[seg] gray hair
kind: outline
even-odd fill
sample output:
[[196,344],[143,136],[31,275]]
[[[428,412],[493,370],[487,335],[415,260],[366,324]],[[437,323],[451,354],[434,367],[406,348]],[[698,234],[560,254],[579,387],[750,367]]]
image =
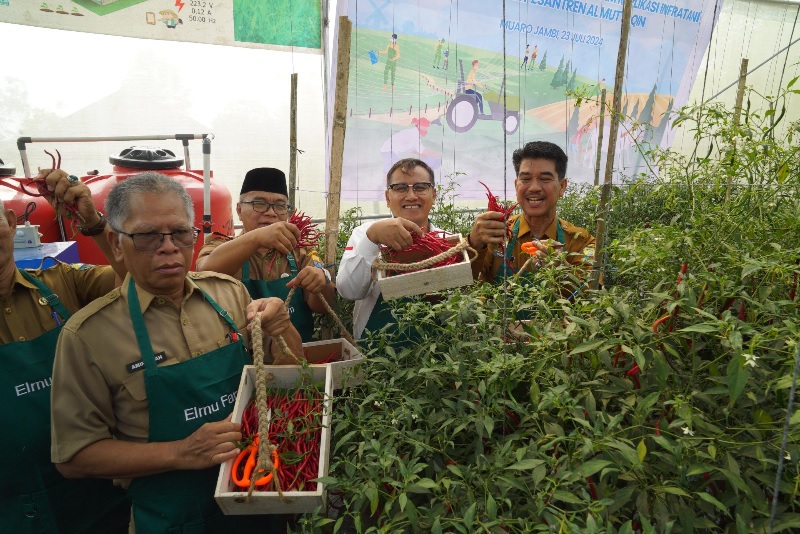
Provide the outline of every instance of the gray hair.
[[194,221],[194,207],[191,198],[182,185],[176,180],[158,172],[147,171],[121,181],[114,185],[107,197],[105,203],[106,217],[110,226],[117,231],[121,231],[123,223],[130,217],[130,197],[135,194],[153,193],[170,194],[175,194],[183,201],[189,221]]

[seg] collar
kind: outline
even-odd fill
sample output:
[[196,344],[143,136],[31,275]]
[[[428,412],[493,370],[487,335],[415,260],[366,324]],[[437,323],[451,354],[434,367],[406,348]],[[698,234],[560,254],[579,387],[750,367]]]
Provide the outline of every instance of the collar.
[[[160,295],[155,295],[144,289],[140,285],[134,281],[142,313],[146,312],[148,307],[155,301],[162,298],[168,301],[172,301],[168,297]],[[193,292],[195,287],[187,277],[184,281],[184,296],[181,302],[186,302]],[[120,287],[121,295],[127,302],[128,296],[128,287],[130,276],[130,274],[127,274]]]
[[12,287],[17,284],[21,285],[27,288],[34,289],[39,289],[25,278],[21,273],[19,268],[15,269],[14,281]]
[[[546,230],[542,236],[540,236],[540,239],[548,238],[553,240],[557,239],[557,225],[558,217],[556,216]],[[519,232],[518,236],[520,239],[532,233],[524,215],[520,214],[520,221]]]

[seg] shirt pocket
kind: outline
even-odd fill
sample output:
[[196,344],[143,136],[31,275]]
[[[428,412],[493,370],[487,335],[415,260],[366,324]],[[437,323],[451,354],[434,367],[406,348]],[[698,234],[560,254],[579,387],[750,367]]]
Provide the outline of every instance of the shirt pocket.
[[123,393],[133,399],[133,400],[141,402],[146,400],[147,396],[145,383],[143,373],[141,372],[136,372],[123,381],[122,388]]

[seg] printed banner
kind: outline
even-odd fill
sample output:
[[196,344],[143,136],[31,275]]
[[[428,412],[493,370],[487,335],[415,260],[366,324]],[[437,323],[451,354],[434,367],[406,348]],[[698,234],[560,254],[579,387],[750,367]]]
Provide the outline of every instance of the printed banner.
[[[513,196],[512,151],[530,140],[547,140],[559,144],[569,155],[568,179],[581,182],[594,182],[598,141],[601,89],[607,89],[607,108],[611,107],[622,16],[622,0],[387,0],[351,0],[339,9],[353,21],[342,199],[357,201],[383,200],[388,168],[400,158],[419,157],[434,169],[439,184],[454,180],[461,199],[486,198],[479,181],[486,182],[495,194]],[[639,145],[659,145],[665,138],[668,112],[685,104],[723,0],[672,0],[668,2],[634,0],[622,105],[624,118],[617,141],[616,178],[648,170],[635,148]],[[604,137],[607,141],[610,120],[606,115]],[[605,170],[605,141],[600,169]]]
[[0,0],[0,22],[5,22],[67,30],[133,37],[284,50],[293,47],[319,52],[321,45],[321,0],[47,0]]

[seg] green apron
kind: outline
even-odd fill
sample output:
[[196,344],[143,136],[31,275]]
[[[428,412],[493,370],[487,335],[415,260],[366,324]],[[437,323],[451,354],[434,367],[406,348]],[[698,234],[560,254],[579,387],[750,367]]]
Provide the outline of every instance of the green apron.
[[[251,298],[255,299],[275,297],[285,300],[290,290],[285,284],[297,277],[298,271],[293,255],[289,253],[287,257],[292,275],[271,281],[259,280],[250,280],[250,271],[249,260],[242,265],[242,282],[248,290]],[[314,320],[312,311],[305,302],[303,290],[298,288],[295,292],[289,305],[289,312],[291,321],[301,336],[302,343],[311,342],[314,329]]]
[[[513,265],[514,258],[510,256],[506,256],[506,261],[502,261],[493,281],[497,284],[502,284],[505,277],[510,277],[516,274],[517,270]],[[521,215],[515,222],[512,228],[512,234],[511,238],[506,245],[506,252],[512,254],[515,249],[517,239],[519,232]],[[515,314],[515,319],[520,320],[532,320],[535,316],[535,311],[531,310],[516,310]],[[565,238],[563,229],[560,220],[556,219],[557,225],[557,234],[556,239],[561,243],[565,243]],[[530,277],[530,272],[523,274],[520,278],[520,282],[523,283]]]
[[[157,366],[153,349],[142,314],[135,285],[131,278],[128,288],[129,310],[144,366],[144,377],[148,402],[149,426],[148,442],[174,441],[186,438],[205,423],[222,420],[232,412],[243,367],[252,361],[240,336],[237,341],[194,358],[171,365]],[[133,502],[134,523],[138,534],[159,533],[226,533],[268,532],[273,518],[261,516],[224,516],[213,497],[220,467],[215,466],[207,469],[172,471],[133,479],[129,489]],[[239,333],[228,312],[222,309],[211,297],[195,286],[204,296],[207,301],[230,327],[232,332]]]
[[[127,532],[130,514],[130,504],[123,490],[109,480],[93,479],[66,479],[59,474],[50,460],[50,385],[56,344],[61,327],[58,323],[55,328],[32,340],[8,343],[0,346],[0,359],[2,366],[0,377],[0,425],[5,429],[0,464],[0,524],[4,532],[25,533]],[[20,274],[37,287],[47,305],[65,321],[70,317],[70,313],[46,285],[28,273],[20,270]]]

